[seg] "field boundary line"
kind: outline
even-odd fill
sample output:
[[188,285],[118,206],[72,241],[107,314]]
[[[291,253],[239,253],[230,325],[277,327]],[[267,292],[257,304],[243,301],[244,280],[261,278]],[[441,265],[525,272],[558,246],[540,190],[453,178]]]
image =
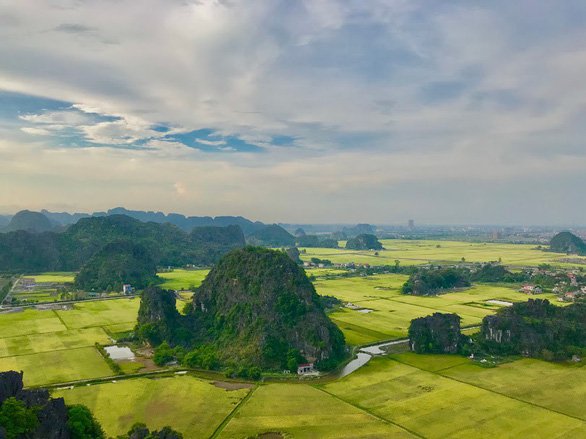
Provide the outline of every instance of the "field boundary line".
[[241,407],[245,405],[246,403],[252,396],[259,387],[257,384],[233,409],[223,420],[214,431],[210,437],[210,439],[214,439],[218,437],[227,425],[237,413]]
[[546,407],[539,404],[516,397],[491,389],[487,388],[448,376],[438,372],[447,370],[453,367],[457,367],[458,365],[441,369],[438,371],[432,371],[426,370],[399,360],[393,357],[389,357],[390,360],[404,365],[409,366],[421,371],[430,373],[459,383],[467,385],[489,392],[526,404],[570,418],[577,420],[583,423],[586,423],[586,419],[579,418],[579,417],[562,412],[561,411]]
[[355,404],[340,397],[328,391],[321,387],[316,386],[312,386],[317,390],[321,391],[344,403],[349,405],[375,418],[384,423],[393,425],[402,429],[415,436],[420,438],[425,439],[425,437],[418,433],[395,422],[377,415],[368,409]]
[[95,348],[94,344],[89,345],[85,346],[81,346],[69,348],[52,349],[52,350],[22,354],[11,355],[5,356],[0,356],[0,359],[18,357],[22,357],[36,355],[45,354],[54,352],[73,351],[82,349],[86,349],[89,347],[93,347]]
[[[64,326],[65,326],[66,330],[69,330],[74,329],[68,326],[62,318],[57,312],[57,310],[53,309],[51,309],[51,310]],[[79,329],[78,327],[77,329]]]
[[18,335],[14,335],[3,337],[0,336],[0,340],[5,340],[22,337],[40,336],[44,336],[48,334],[62,334],[67,333],[71,331],[81,331],[89,329],[100,328],[102,328],[106,334],[107,335],[106,331],[101,327],[98,326],[94,327],[89,327],[69,329],[57,331],[53,331],[37,333],[33,333]]

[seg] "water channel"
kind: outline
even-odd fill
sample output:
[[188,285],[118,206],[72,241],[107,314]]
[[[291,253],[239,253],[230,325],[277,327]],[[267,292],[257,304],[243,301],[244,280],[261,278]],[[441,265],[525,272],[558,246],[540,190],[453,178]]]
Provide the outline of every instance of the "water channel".
[[368,363],[373,357],[388,354],[383,348],[408,342],[408,338],[394,341],[387,342],[361,348],[354,359],[347,364],[339,373],[338,378],[341,378],[348,375]]

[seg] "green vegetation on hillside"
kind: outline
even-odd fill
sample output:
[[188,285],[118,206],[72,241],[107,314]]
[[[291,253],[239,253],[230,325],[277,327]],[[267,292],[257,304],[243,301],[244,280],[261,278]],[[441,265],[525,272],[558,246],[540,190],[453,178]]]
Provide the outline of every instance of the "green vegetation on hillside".
[[439,268],[437,269],[431,268],[429,269],[421,269],[412,274],[402,288],[402,293],[411,295],[424,296],[437,295],[452,289],[469,287],[471,284],[468,278],[469,274],[466,270],[462,270],[454,268]]
[[434,313],[434,314],[412,320],[409,329],[409,341],[411,350],[417,353],[458,353],[462,339],[460,328],[460,322],[461,318],[456,314]]
[[61,271],[76,271],[107,244],[122,240],[128,240],[137,245],[142,245],[158,266],[209,265],[216,262],[220,256],[235,248],[245,246],[244,236],[238,226],[196,228],[189,234],[171,224],[145,223],[123,215],[83,218],[62,233],[49,232],[38,234],[22,231],[0,234],[0,265],[3,271],[22,272]]
[[135,244],[130,241],[117,241],[107,244],[91,258],[81,269],[75,279],[75,286],[86,291],[122,291],[123,284],[131,284],[133,288],[141,289],[157,281],[156,272],[156,264],[149,254],[145,247]]
[[543,358],[547,360],[563,360],[575,355],[582,356],[586,355],[586,303],[577,303],[564,307],[554,306],[547,300],[530,300],[523,303],[517,303],[510,307],[501,310],[495,315],[489,315],[484,318],[481,331],[477,339],[483,351],[504,355],[524,355]]
[[361,234],[349,239],[346,243],[346,249],[357,250],[382,250],[383,248],[382,244],[378,240],[375,235],[369,234]]
[[247,242],[252,245],[257,245],[269,247],[290,247],[295,245],[295,237],[289,233],[283,228],[277,224],[273,224],[264,227],[248,236],[247,237]]
[[21,230],[36,233],[49,231],[54,228],[50,221],[46,216],[39,212],[24,210],[15,214],[11,219],[8,225],[1,231],[5,232],[9,232]]
[[556,235],[551,239],[550,244],[550,251],[561,253],[573,254],[582,255],[586,255],[586,243],[581,239],[577,236],[569,232],[561,232]]
[[174,295],[156,288],[145,289],[140,309],[137,329],[140,336],[155,345],[165,341],[172,345],[180,345],[197,350],[191,357],[194,366],[202,363],[257,367],[279,370],[296,368],[297,363],[305,359],[318,362],[323,369],[333,366],[345,355],[344,338],[341,332],[327,317],[313,286],[302,269],[283,252],[251,247],[247,247],[228,254],[213,268],[197,291],[193,303],[186,316],[182,316],[176,311]]

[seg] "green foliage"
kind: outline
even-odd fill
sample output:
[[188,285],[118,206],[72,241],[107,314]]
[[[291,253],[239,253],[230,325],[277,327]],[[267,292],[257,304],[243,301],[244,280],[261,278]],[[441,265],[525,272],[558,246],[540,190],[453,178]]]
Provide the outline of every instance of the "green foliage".
[[550,242],[550,246],[549,250],[555,252],[571,254],[586,255],[586,244],[582,239],[568,231],[559,233],[552,238]]
[[345,354],[345,343],[342,333],[326,316],[318,295],[302,268],[297,265],[283,252],[252,247],[248,247],[228,254],[212,269],[195,294],[193,303],[188,307],[185,317],[179,314],[175,306],[175,298],[173,294],[155,287],[149,287],[143,293],[138,319],[137,332],[138,337],[156,346],[166,341],[170,347],[184,346],[187,352],[182,360],[183,364],[193,367],[216,369],[223,365],[231,365],[281,370],[287,367],[288,353],[291,349],[297,350],[307,357],[320,358],[332,358],[338,362]]
[[292,348],[288,350],[286,357],[286,363],[284,368],[292,372],[296,372],[299,364],[307,362],[306,358],[300,353],[298,349],[292,349]]
[[513,273],[509,271],[503,266],[499,264],[487,263],[478,268],[471,276],[471,280],[475,282],[489,283],[494,282],[503,282],[507,283],[514,282],[522,282],[527,280],[527,276],[524,272],[518,273]]
[[247,240],[250,244],[266,246],[267,247],[290,247],[295,245],[295,240],[294,236],[290,234],[283,228],[277,224],[273,224],[265,227],[248,236]]
[[5,429],[7,439],[16,439],[24,437],[36,430],[38,424],[37,411],[33,408],[28,408],[24,402],[12,397],[5,400],[0,408],[0,426]]
[[369,234],[360,234],[355,237],[348,240],[346,244],[346,249],[359,250],[382,250],[383,248],[382,244],[378,240],[375,235]]
[[150,286],[143,291],[138,316],[136,331],[138,338],[149,343],[154,346],[160,345],[163,341],[167,341],[173,344],[178,343],[187,343],[191,340],[192,336],[188,330],[184,327],[184,322],[176,307],[176,299],[174,293],[155,286]]
[[162,366],[174,360],[175,358],[175,353],[173,349],[167,342],[164,342],[158,346],[155,350],[153,360],[157,366]]
[[322,264],[327,267],[333,265],[332,261],[331,261],[327,259],[321,259],[316,257],[312,257],[311,260],[312,263],[318,265]]
[[548,300],[531,299],[526,302],[516,303],[512,306],[499,310],[496,315],[491,315],[484,317],[481,330],[475,339],[483,351],[493,354],[506,355],[516,355],[520,354],[552,360],[562,360],[577,354],[581,354],[586,347],[586,303],[577,303],[564,307],[552,305]]
[[120,375],[125,374],[119,364],[112,359],[101,344],[96,342],[95,345],[96,348],[100,353],[108,365],[115,374]]
[[215,370],[219,368],[220,364],[216,349],[213,345],[203,345],[185,354],[182,363],[184,365],[191,368],[201,368],[209,370]]
[[412,274],[406,283],[402,287],[402,294],[419,295],[435,295],[447,290],[457,288],[469,287],[471,284],[468,278],[468,271],[454,268],[441,268],[435,269],[431,268],[429,269],[420,269]]
[[338,240],[330,238],[326,238],[315,235],[304,235],[296,238],[296,244],[298,247],[319,248],[338,248]]
[[100,424],[93,416],[90,410],[84,405],[79,404],[77,405],[68,406],[68,415],[69,419],[67,425],[72,439],[104,439],[106,436]]
[[118,439],[183,439],[183,435],[175,430],[168,426],[163,427],[160,431],[155,431],[157,430],[150,431],[148,427],[143,423],[135,423],[126,435],[120,436],[119,435]]
[[81,289],[96,291],[122,291],[123,284],[130,284],[135,288],[141,289],[157,281],[156,266],[145,247],[135,244],[130,241],[117,241],[105,245],[103,249],[94,255],[82,268],[75,278],[75,286]]
[[43,214],[39,212],[35,212],[24,210],[15,214],[8,225],[3,230],[7,232],[22,230],[32,232],[34,233],[50,231],[53,227],[49,219]]
[[462,339],[460,328],[460,322],[461,318],[455,314],[435,313],[429,316],[413,319],[410,325],[408,334],[411,349],[417,353],[455,353],[459,351]]
[[256,380],[260,380],[262,377],[262,369],[257,366],[243,365],[239,365],[241,366],[227,368],[225,373],[228,378],[239,378]]
[[47,232],[39,234],[21,231],[0,234],[0,266],[6,272],[77,271],[108,243],[124,240],[128,240],[143,247],[156,264],[161,266],[208,265],[214,263],[224,254],[231,250],[245,245],[244,237],[239,226],[194,228],[190,234],[169,223],[161,224],[151,222],[145,223],[124,215],[112,215],[103,217],[83,218],[62,233]]

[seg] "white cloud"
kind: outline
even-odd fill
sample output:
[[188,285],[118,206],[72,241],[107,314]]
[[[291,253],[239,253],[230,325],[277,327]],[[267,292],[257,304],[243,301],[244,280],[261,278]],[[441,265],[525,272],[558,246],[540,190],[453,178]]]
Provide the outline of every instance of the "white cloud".
[[198,138],[197,138],[194,140],[198,143],[209,146],[219,146],[226,145],[226,141],[224,140],[211,141],[209,140]]
[[51,135],[53,132],[50,130],[44,128],[30,127],[22,127],[21,130],[26,133],[33,135],[42,136]]
[[[340,202],[370,203],[359,190],[367,192],[377,219],[396,211],[390,197],[411,199],[399,205],[417,210],[422,188],[431,180],[434,187],[457,192],[480,185],[487,194],[487,205],[496,205],[508,194],[490,187],[489,182],[522,186],[537,174],[579,176],[586,175],[583,120],[586,92],[582,85],[586,61],[586,7],[529,2],[530,18],[511,2],[437,2],[403,0],[359,1],[176,1],[148,0],[139,8],[130,0],[109,3],[64,1],[61,6],[27,1],[3,3],[0,12],[18,18],[19,26],[0,27],[0,59],[11,60],[0,64],[0,88],[75,103],[71,109],[22,114],[20,132],[40,136],[75,129],[91,144],[122,146],[144,143],[146,150],[119,152],[112,148],[66,152],[88,166],[91,160],[116,161],[128,154],[152,174],[162,173],[154,197],[143,195],[154,203],[177,203],[162,190],[176,191],[176,172],[197,173],[186,185],[185,201],[198,187],[198,205],[222,213],[237,206],[244,213],[264,212],[274,220],[297,214],[295,207],[285,206],[278,212],[262,209],[300,191],[307,195],[305,215],[326,221],[358,215],[334,206],[328,197],[335,193]],[[160,123],[183,133],[205,128],[262,147],[265,154],[220,153],[234,148],[223,139],[194,139],[200,144],[217,147],[219,154],[205,153],[170,140],[153,128]],[[30,170],[44,155],[20,157],[27,165],[11,162],[11,171]],[[294,147],[273,147],[272,138],[281,135],[294,137]],[[442,210],[427,199],[430,220]],[[134,200],[147,183],[138,184],[127,200]],[[443,209],[460,210],[457,199]],[[110,205],[125,203],[113,197]],[[39,166],[38,173],[54,172]],[[178,203],[172,210],[185,211]],[[249,190],[263,196],[248,196]]]

